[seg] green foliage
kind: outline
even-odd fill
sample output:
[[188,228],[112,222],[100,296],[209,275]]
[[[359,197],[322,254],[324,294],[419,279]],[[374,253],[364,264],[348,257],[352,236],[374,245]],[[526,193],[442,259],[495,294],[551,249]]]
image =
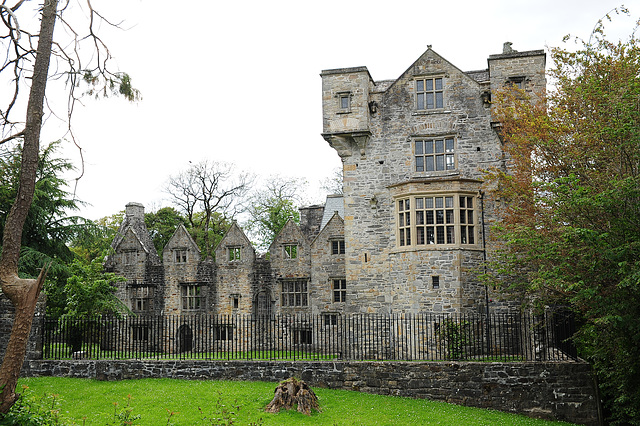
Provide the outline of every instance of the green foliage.
[[129,102],[140,101],[142,98],[140,91],[132,86],[131,77],[126,73],[121,73],[105,74],[103,70],[98,69],[94,70],[84,70],[82,74],[82,79],[87,85],[86,95],[92,96],[97,99],[102,97],[106,98],[112,95],[123,95]]
[[17,401],[5,415],[0,414],[0,426],[51,426],[64,424],[60,418],[60,399],[58,394],[45,394],[41,397],[37,397],[31,389],[27,386],[23,385],[22,390]]
[[505,219],[496,230],[504,241],[496,271],[506,285],[529,296],[542,305],[566,304],[571,306],[584,323],[576,338],[582,356],[592,362],[600,378],[602,394],[611,424],[640,424],[640,301],[640,108],[640,44],[634,36],[625,42],[613,43],[605,39],[603,27],[600,23],[588,42],[584,42],[579,50],[552,49],[553,67],[550,72],[555,84],[544,104],[537,104],[506,94],[502,100],[507,102],[498,111],[513,169],[510,175],[494,170],[492,177],[498,185],[500,198],[506,202]]
[[470,322],[464,321],[456,321],[452,319],[446,319],[440,323],[435,333],[440,345],[444,350],[446,359],[453,360],[459,360],[466,358],[465,346],[469,343],[469,336],[467,330]]
[[[66,302],[63,289],[70,274],[68,266],[74,259],[74,252],[67,246],[70,242],[86,239],[88,235],[98,232],[98,226],[78,216],[68,216],[69,212],[78,210],[81,204],[67,189],[67,184],[62,175],[74,168],[68,160],[55,157],[60,146],[60,142],[53,142],[40,151],[33,202],[23,229],[21,253],[19,263],[19,272],[22,277],[36,278],[42,267],[48,266],[49,270],[44,290],[47,295],[48,303],[47,309],[49,314],[60,315]],[[22,148],[17,146],[0,158],[0,232],[4,232],[4,223],[13,202],[17,194]],[[104,248],[99,247],[83,253],[86,258],[94,256]]]
[[[39,158],[34,198],[24,226],[22,241],[23,246],[42,254],[42,256],[33,255],[21,260],[19,273],[31,277],[37,276],[41,268],[48,262],[64,264],[72,259],[73,255],[66,245],[80,230],[87,222],[78,216],[67,216],[68,212],[78,210],[79,203],[67,189],[63,174],[74,168],[68,160],[55,158],[60,142],[53,142],[41,150]],[[21,146],[17,146],[4,157],[0,157],[0,232],[4,232],[4,222],[17,194],[18,182],[22,150]]]
[[144,219],[145,223],[159,256],[162,257],[162,251],[180,224],[186,224],[186,219],[178,211],[171,207],[164,207],[155,212],[146,213]]
[[101,259],[94,259],[91,263],[87,264],[75,259],[70,266],[70,275],[64,288],[66,299],[66,305],[64,309],[64,316],[74,318],[81,318],[101,314],[112,314],[129,313],[128,309],[115,295],[115,283],[127,280],[112,273],[104,273]]
[[299,223],[300,219],[299,213],[296,203],[299,199],[299,193],[306,184],[298,179],[289,179],[278,176],[273,176],[266,183],[264,189],[256,191],[251,198],[249,209],[250,218],[244,226],[257,241],[256,244],[259,249],[267,250],[277,235],[289,219],[293,219],[294,222]]

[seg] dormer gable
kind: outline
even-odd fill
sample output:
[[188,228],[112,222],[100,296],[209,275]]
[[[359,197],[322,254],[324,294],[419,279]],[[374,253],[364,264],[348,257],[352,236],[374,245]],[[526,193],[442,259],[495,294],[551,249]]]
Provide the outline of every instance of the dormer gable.
[[291,260],[298,259],[302,256],[308,256],[308,254],[304,253],[309,247],[309,243],[298,224],[290,217],[285,224],[275,237],[269,248],[270,259],[275,260],[285,259],[286,260]]
[[124,220],[123,220],[111,245],[114,252],[131,251],[144,251],[148,258],[154,264],[159,264],[160,260],[146,226],[144,220],[144,207],[138,203],[129,203],[126,207]]
[[243,264],[247,263],[251,264],[255,261],[256,255],[254,247],[242,229],[238,226],[237,222],[234,221],[221,240],[215,250],[216,262],[218,265],[231,264]]
[[[336,211],[311,244],[311,248],[315,248],[319,244],[326,244],[327,241],[340,241],[344,242],[344,221],[337,211]],[[338,252],[344,247],[344,243],[338,245]]]
[[[470,83],[479,86],[479,82],[447,60],[432,49],[429,45],[428,49],[397,78],[387,89],[387,93],[403,81],[415,79],[421,77],[431,77],[435,78],[442,77],[446,79],[452,74],[459,74]],[[434,85],[431,89],[435,92],[440,89]],[[434,100],[434,110],[436,105]],[[429,88],[424,87],[425,91]],[[442,84],[446,84],[446,80]]]
[[164,263],[171,262],[179,264],[182,263],[187,263],[187,261],[199,261],[201,254],[198,246],[183,224],[179,224],[176,230],[163,249],[163,259]]

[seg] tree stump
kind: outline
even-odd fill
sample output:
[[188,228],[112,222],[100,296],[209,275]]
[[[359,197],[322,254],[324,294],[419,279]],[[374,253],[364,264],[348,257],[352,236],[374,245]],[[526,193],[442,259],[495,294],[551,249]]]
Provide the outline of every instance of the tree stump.
[[274,399],[266,406],[265,411],[271,413],[276,413],[283,409],[288,410],[297,405],[297,411],[306,415],[311,415],[311,410],[321,411],[317,397],[313,391],[306,382],[294,378],[290,378],[279,383],[274,392]]

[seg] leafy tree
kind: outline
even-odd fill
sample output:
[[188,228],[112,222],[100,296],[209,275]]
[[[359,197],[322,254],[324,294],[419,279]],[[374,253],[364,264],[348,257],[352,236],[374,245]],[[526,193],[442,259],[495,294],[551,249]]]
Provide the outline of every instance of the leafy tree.
[[230,221],[243,209],[244,198],[252,183],[252,177],[246,173],[236,174],[231,163],[202,161],[189,167],[186,171],[170,177],[165,190],[169,194],[174,205],[184,214],[191,229],[197,230],[203,239],[203,243],[200,247],[204,256],[213,254],[214,245],[210,235],[215,229],[220,227],[220,223],[216,224],[216,220]]
[[[65,302],[62,290],[69,275],[68,264],[72,262],[75,253],[67,247],[67,243],[89,232],[93,226],[88,220],[68,214],[78,209],[80,204],[67,189],[67,184],[62,177],[66,172],[74,168],[68,160],[56,157],[60,142],[54,142],[43,148],[39,155],[33,201],[24,225],[18,270],[22,277],[36,278],[43,266],[48,265],[48,278],[44,286],[48,299],[47,310],[55,316],[60,315]],[[9,210],[17,194],[22,148],[19,144],[0,158],[0,231],[4,231],[4,224]]]
[[126,281],[126,278],[118,276],[112,273],[105,273],[103,268],[102,261],[97,258],[87,264],[79,260],[74,260],[70,266],[71,275],[68,279],[64,289],[66,296],[67,303],[64,310],[65,317],[78,318],[88,317],[99,314],[115,314],[128,313],[129,311],[126,307],[115,295],[116,288],[114,283]]
[[[71,18],[58,20],[68,31],[59,32],[59,37],[71,37],[71,40],[54,40],[54,28],[59,16],[73,8],[68,4],[58,11],[58,0],[46,0],[42,6],[37,1],[17,0],[11,5],[5,0],[0,5],[0,16],[2,21],[0,37],[3,41],[5,53],[0,71],[2,81],[9,81],[13,90],[3,91],[0,110],[1,145],[22,141],[22,154],[17,195],[4,223],[2,252],[0,256],[0,286],[15,308],[14,324],[0,371],[0,413],[6,413],[16,400],[15,387],[23,362],[36,303],[46,277],[46,268],[42,268],[36,279],[19,277],[19,260],[21,256],[23,229],[34,197],[40,147],[40,134],[45,114],[45,93],[48,81],[66,77],[67,83],[68,104],[67,118],[71,115],[79,95],[76,91],[82,81],[88,84],[90,95],[119,93],[131,100],[139,98],[139,93],[131,87],[129,76],[121,73],[112,73],[106,68],[110,54],[102,40],[97,36],[99,24],[110,23],[92,9],[91,2],[87,1],[83,16],[89,16],[87,36],[70,26]],[[53,74],[49,75],[51,58],[56,61]],[[91,49],[80,48],[87,42]],[[28,94],[27,100],[23,94]]]
[[144,218],[145,224],[150,234],[159,256],[162,256],[162,251],[177,228],[179,224],[183,224],[187,221],[178,211],[171,207],[164,207],[155,212],[146,213]]
[[503,245],[498,254],[500,261],[496,271],[511,290],[520,290],[541,305],[569,304],[584,322],[576,337],[582,356],[592,362],[600,379],[602,395],[612,424],[640,424],[640,251],[640,89],[640,46],[635,36],[616,43],[607,41],[601,21],[587,42],[580,40],[578,51],[557,48],[550,50],[554,65],[550,72],[555,85],[544,102],[529,102],[521,91],[504,93],[506,105],[498,110],[512,174],[494,171],[491,176],[498,185],[498,196],[505,202],[504,220],[498,229]]
[[300,195],[306,183],[300,179],[271,176],[267,181],[263,189],[255,191],[250,198],[250,205],[248,209],[250,218],[245,226],[257,241],[257,248],[267,250],[277,234],[291,217],[298,224],[300,219],[298,209],[296,205],[301,199]]

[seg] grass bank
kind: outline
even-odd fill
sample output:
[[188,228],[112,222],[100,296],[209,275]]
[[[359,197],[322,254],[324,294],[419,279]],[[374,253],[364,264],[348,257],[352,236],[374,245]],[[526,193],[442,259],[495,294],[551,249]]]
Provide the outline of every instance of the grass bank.
[[204,381],[161,379],[128,380],[116,382],[102,382],[93,380],[46,377],[21,379],[18,387],[28,386],[27,394],[58,410],[60,418],[68,424],[86,425],[125,424],[120,420],[130,410],[129,418],[141,416],[130,424],[147,425],[281,425],[289,424],[304,425],[524,425],[568,425],[568,423],[550,422],[494,411],[478,409],[425,400],[365,394],[358,392],[315,388],[323,412],[308,417],[294,411],[275,414],[264,413],[263,409],[272,400],[275,383],[260,382]]

